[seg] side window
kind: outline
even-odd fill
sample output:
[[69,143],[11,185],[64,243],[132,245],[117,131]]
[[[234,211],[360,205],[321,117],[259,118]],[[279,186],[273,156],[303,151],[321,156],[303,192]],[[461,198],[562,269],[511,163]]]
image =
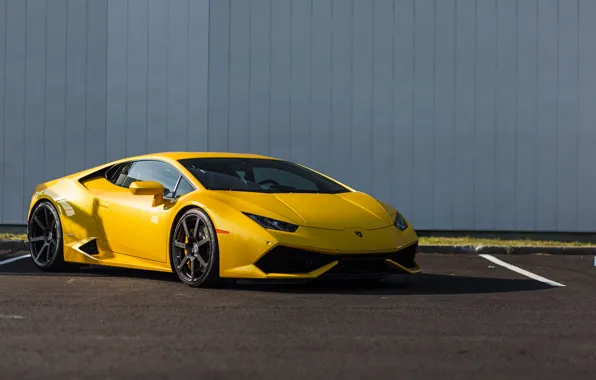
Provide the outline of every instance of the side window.
[[[139,181],[156,181],[163,185],[164,189],[164,196],[168,197],[172,197],[177,182],[180,175],[178,171],[173,167],[166,163],[158,161],[136,161],[129,170],[127,176],[120,186],[129,187],[132,182]],[[123,176],[121,172],[120,177]]]
[[132,167],[133,163],[125,163],[127,164],[122,164],[113,174],[112,178],[110,178],[110,181],[119,186],[123,186],[124,183],[131,167]]
[[287,171],[284,171],[272,168],[260,167],[255,167],[253,170],[256,184],[265,181],[273,181],[279,185],[298,188],[300,189],[316,191],[318,190],[317,185],[313,182],[307,179]]
[[175,193],[173,196],[178,197],[195,190],[191,184],[183,177],[182,177],[179,183]]

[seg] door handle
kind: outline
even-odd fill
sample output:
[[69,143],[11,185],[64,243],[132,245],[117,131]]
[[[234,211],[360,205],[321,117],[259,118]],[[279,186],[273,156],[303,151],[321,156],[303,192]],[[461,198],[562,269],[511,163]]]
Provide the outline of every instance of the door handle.
[[98,202],[98,206],[104,208],[109,208],[109,203],[99,200]]

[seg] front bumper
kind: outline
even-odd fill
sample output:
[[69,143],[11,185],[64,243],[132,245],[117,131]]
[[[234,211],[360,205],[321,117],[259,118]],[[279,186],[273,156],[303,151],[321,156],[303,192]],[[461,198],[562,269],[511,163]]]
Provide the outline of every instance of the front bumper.
[[231,228],[232,232],[226,235],[218,235],[220,258],[220,276],[226,278],[251,279],[312,279],[320,277],[347,277],[380,276],[402,273],[418,273],[420,269],[414,260],[418,241],[415,231],[411,228],[401,232],[393,226],[372,230],[349,228],[342,230],[327,230],[315,228],[301,227],[294,233],[285,233],[266,230],[252,222],[248,227],[257,227],[237,233]]
[[245,269],[229,277],[243,278],[289,280],[328,279],[378,278],[396,274],[413,274],[420,273],[421,269],[415,261],[418,243],[417,242],[394,252],[372,253],[361,253],[337,254],[312,251],[280,245],[270,250],[252,265],[240,269]]

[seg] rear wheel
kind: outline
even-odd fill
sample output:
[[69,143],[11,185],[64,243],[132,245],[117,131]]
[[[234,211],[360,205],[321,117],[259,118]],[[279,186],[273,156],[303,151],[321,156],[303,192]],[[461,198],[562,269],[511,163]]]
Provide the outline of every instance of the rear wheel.
[[190,286],[196,287],[205,286],[213,286],[219,282],[219,254],[216,234],[214,226],[207,214],[198,208],[189,210],[183,214],[176,224],[171,239],[171,247],[170,247],[172,267],[182,282]]
[[61,222],[57,211],[50,201],[42,201],[32,212],[28,227],[28,235],[29,247],[32,259],[37,267],[42,270],[47,271],[55,270],[64,268],[63,249],[63,239]]

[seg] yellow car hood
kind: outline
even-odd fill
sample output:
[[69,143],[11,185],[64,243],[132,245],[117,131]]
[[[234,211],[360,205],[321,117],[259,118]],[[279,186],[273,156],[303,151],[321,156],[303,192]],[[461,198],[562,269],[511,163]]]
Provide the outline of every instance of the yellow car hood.
[[279,216],[300,225],[316,228],[339,230],[343,230],[347,228],[360,228],[369,230],[387,227],[393,223],[384,207],[379,202],[369,195],[358,192],[350,192],[334,194],[280,193],[266,193],[227,191],[214,191],[219,199],[242,211],[261,215],[267,217],[275,218]]

